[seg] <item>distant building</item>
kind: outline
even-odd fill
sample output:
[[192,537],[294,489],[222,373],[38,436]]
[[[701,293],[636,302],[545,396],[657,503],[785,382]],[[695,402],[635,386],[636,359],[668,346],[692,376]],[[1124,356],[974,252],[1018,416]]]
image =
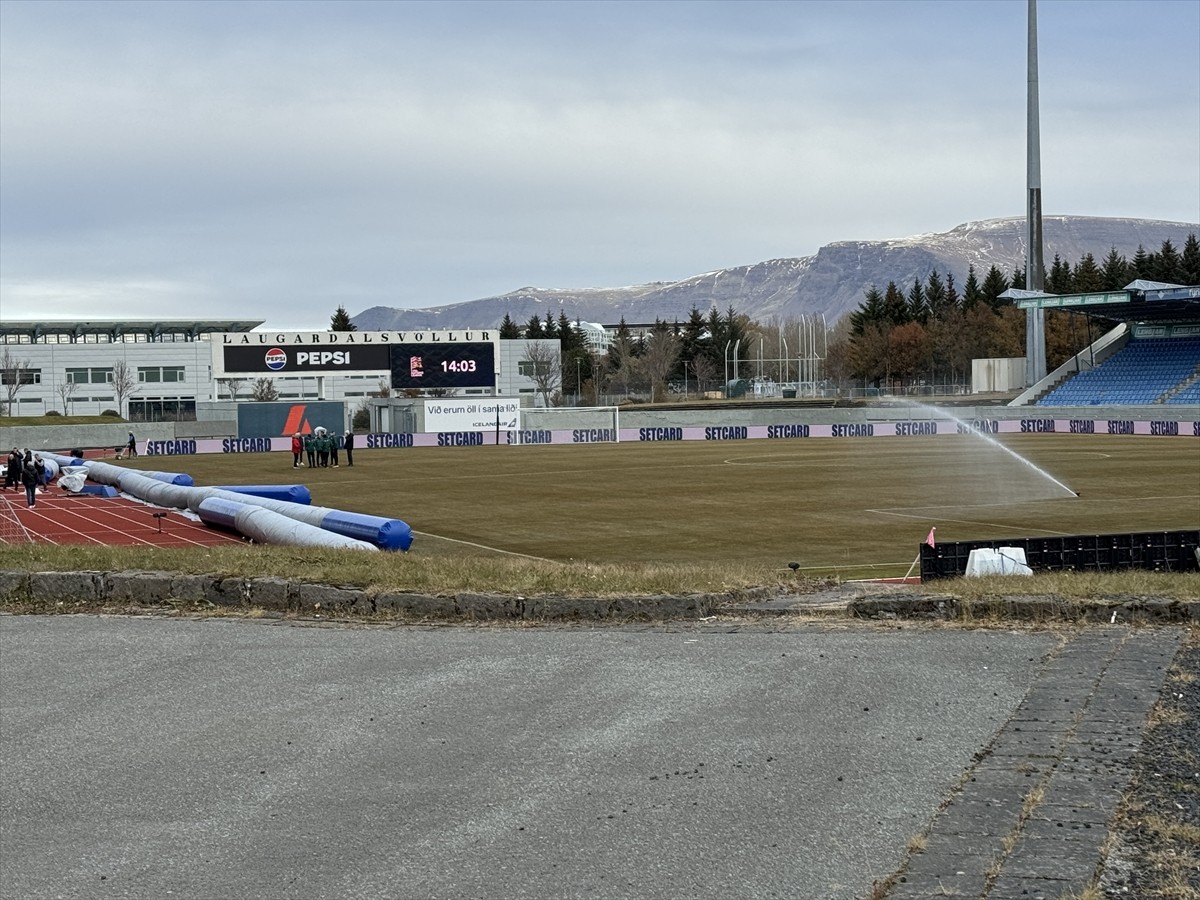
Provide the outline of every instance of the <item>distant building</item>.
[[[52,411],[70,415],[98,415],[110,409],[134,421],[187,421],[206,417],[204,407],[251,399],[257,376],[214,378],[213,339],[219,334],[261,334],[262,320],[189,320],[121,321],[92,319],[79,321],[45,322],[0,320],[0,403],[12,399],[9,416],[40,416]],[[391,369],[380,368],[319,376],[263,372],[259,377],[270,377],[279,400],[320,400],[345,401],[348,413],[365,398],[379,395],[381,384],[390,387]],[[473,395],[530,396],[536,392],[535,382],[521,371],[527,341],[500,341],[496,358],[499,374],[493,387],[460,389],[449,393],[459,396]],[[120,362],[129,370],[131,387],[119,409],[112,377]]]

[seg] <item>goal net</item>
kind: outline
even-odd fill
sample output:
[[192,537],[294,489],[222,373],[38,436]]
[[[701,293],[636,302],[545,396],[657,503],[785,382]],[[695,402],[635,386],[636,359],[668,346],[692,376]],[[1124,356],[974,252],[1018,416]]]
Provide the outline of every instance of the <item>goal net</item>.
[[534,407],[522,408],[518,411],[517,432],[510,432],[509,443],[619,442],[619,412],[616,406],[599,407]]

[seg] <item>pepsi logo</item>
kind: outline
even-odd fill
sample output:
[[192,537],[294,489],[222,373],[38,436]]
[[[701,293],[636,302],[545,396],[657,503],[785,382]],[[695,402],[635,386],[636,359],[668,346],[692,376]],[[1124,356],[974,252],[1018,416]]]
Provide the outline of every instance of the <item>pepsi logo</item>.
[[285,367],[287,360],[287,355],[283,349],[277,347],[271,349],[266,352],[265,359],[266,366],[272,370],[279,370]]

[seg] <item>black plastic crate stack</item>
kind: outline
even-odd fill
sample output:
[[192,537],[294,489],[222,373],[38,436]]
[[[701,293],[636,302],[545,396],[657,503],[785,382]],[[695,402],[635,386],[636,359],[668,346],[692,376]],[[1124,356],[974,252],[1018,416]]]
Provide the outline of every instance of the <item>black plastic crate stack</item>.
[[1197,549],[1200,545],[1200,529],[1174,531],[1021,538],[982,541],[940,542],[933,547],[923,543],[920,547],[921,580],[964,576],[971,550],[982,548],[1017,547],[1024,549],[1027,564],[1035,571],[1104,571],[1128,569],[1181,572],[1200,571]]

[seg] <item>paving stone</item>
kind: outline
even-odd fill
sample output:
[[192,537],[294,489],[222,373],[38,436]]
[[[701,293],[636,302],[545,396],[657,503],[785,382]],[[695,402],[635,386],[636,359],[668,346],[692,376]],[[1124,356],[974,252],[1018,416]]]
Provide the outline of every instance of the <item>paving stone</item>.
[[159,606],[171,596],[171,588],[174,575],[170,573],[158,572],[130,572],[110,572],[104,577],[102,589],[108,602],[141,606]]
[[0,575],[0,598],[15,600],[26,600],[29,596],[29,590],[30,574],[25,572],[2,571]]
[[29,588],[31,600],[46,602],[69,602],[92,603],[101,598],[101,584],[103,577],[100,573],[90,572],[35,572],[30,575]]
[[455,614],[457,608],[454,598],[400,591],[382,591],[375,596],[376,611],[381,612],[391,612],[421,617],[448,618]]
[[1081,889],[1069,880],[1038,878],[1018,878],[1001,875],[993,885],[987,896],[989,900],[1062,900]]

